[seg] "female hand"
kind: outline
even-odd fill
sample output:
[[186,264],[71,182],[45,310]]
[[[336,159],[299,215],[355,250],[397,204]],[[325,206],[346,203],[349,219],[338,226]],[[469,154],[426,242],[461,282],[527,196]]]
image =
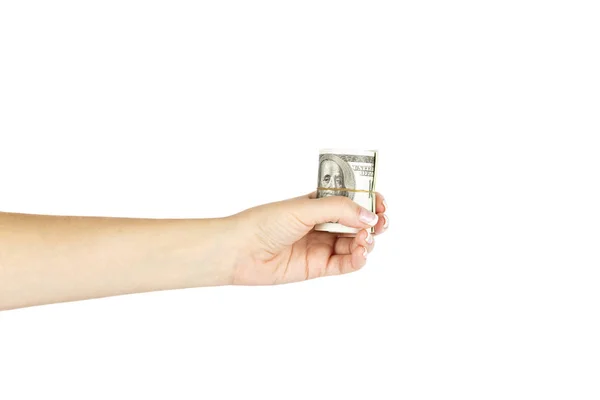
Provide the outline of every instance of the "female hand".
[[[366,255],[374,248],[373,236],[364,229],[375,225],[375,234],[381,234],[387,226],[383,196],[376,194],[376,214],[371,213],[346,197],[335,196],[316,199],[314,194],[256,207],[228,217],[207,219],[147,219],[52,216],[0,213],[0,310],[27,306],[169,289],[237,284],[249,285],[285,283],[356,271],[366,263]],[[355,237],[314,230],[314,225],[331,221],[339,222],[344,225],[362,229]]]
[[[374,248],[374,236],[365,229],[375,226],[375,236],[382,233],[388,228],[388,217],[384,214],[386,207],[383,196],[376,192],[376,215],[346,197],[334,196],[316,199],[316,191],[308,195],[252,208],[231,217],[236,234],[239,250],[235,257],[232,283],[239,285],[263,285],[295,282],[323,276],[334,275],[356,271],[365,265],[367,256]],[[337,222],[350,227],[362,229],[355,237],[335,233],[315,231],[314,225],[331,221]]]

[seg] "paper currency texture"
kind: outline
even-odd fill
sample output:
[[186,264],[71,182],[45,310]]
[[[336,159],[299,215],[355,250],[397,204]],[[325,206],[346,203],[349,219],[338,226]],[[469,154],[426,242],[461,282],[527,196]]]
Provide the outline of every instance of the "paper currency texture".
[[[370,211],[375,212],[375,186],[377,163],[377,150],[351,150],[334,148],[321,150],[319,156],[317,198],[332,196],[346,196]],[[330,222],[316,225],[314,230],[351,234],[355,234],[360,231],[355,228],[348,227],[338,223]]]

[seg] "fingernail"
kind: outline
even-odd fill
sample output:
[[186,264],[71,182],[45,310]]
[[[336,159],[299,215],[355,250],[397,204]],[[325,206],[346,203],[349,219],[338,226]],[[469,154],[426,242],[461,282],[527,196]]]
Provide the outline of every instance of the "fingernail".
[[388,228],[389,224],[389,217],[385,214],[383,215],[384,219],[384,223],[383,228],[386,229]]
[[366,243],[368,244],[372,244],[373,242],[373,237],[371,233],[367,230],[366,229],[367,235],[365,239]]
[[367,258],[368,254],[368,252],[367,248],[364,248],[363,255],[364,258]]
[[386,202],[384,198],[382,201],[383,207],[384,205],[384,209],[383,212],[385,212],[386,211],[388,207]]
[[367,224],[371,226],[375,226],[376,225],[378,220],[378,216],[375,214],[364,208],[361,208],[359,219],[362,222]]

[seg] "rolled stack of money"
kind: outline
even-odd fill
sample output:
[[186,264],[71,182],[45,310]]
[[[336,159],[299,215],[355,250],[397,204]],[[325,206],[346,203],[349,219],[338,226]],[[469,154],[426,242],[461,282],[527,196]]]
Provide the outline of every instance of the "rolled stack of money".
[[[375,194],[375,184],[377,165],[377,150],[347,150],[334,148],[320,150],[318,177],[317,198],[332,196],[346,196],[370,211],[375,212],[376,203]],[[356,234],[360,230],[337,223],[329,222],[316,225],[314,230],[350,234]],[[375,232],[373,227],[370,232]]]

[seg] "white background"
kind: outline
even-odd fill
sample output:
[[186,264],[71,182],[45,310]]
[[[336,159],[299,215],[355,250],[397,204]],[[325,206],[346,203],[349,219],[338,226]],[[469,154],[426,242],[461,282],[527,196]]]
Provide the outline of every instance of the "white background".
[[0,313],[0,399],[214,398],[441,399],[598,399],[600,395],[600,211],[599,175],[600,95],[600,16],[592,1],[423,1],[415,2],[297,1],[116,1],[2,1],[0,7],[0,210],[34,213],[144,217],[206,217],[227,215],[255,205],[311,192],[316,183],[318,149],[325,147],[379,148],[378,188],[389,201],[390,230],[378,239],[366,267],[356,274],[276,287],[226,287],[161,292],[30,308]]

